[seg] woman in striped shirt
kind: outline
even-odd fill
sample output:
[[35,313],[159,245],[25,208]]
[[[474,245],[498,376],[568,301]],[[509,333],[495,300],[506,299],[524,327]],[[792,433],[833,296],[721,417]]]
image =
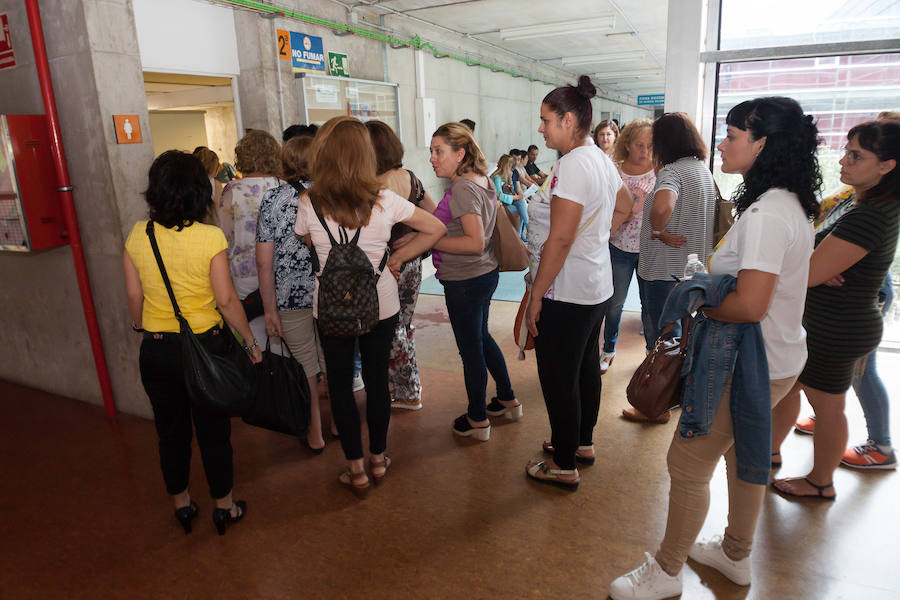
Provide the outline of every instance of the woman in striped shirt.
[[874,350],[882,338],[883,320],[877,305],[878,292],[894,258],[900,229],[900,169],[896,166],[900,156],[900,123],[874,120],[850,129],[844,156],[841,160],[841,181],[856,188],[854,204],[832,223],[820,229],[816,236],[816,248],[810,263],[809,289],[804,316],[804,326],[807,330],[809,355],[806,365],[790,395],[773,412],[773,448],[778,449],[798,416],[802,388],[816,414],[813,469],[805,476],[775,480],[773,487],[784,495],[833,500],[836,496],[832,480],[833,474],[841,460],[848,440],[848,431],[844,408],[846,391],[850,386],[858,360]]

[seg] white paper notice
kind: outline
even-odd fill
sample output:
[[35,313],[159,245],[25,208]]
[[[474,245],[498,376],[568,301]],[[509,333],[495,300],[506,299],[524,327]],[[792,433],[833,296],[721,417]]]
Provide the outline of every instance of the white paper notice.
[[315,85],[315,95],[317,103],[328,104],[337,104],[339,95],[337,87],[325,85]]
[[530,187],[525,190],[523,198],[526,199],[530,197],[534,194],[539,191],[539,187],[537,185],[533,184]]

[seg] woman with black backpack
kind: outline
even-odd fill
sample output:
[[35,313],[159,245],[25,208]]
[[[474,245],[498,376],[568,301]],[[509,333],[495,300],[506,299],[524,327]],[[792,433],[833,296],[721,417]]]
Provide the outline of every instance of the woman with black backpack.
[[[404,263],[430,249],[447,231],[435,217],[382,186],[376,175],[376,159],[368,131],[362,122],[352,117],[336,117],[323,124],[310,149],[313,185],[299,200],[295,230],[314,251],[314,267],[317,277],[313,307],[325,357],[331,406],[348,464],[338,480],[361,497],[368,493],[371,484],[366,469],[360,433],[360,419],[352,390],[354,348],[358,340],[362,361],[362,373],[367,389],[366,417],[369,434],[369,468],[376,484],[383,479],[391,461],[385,453],[390,410],[388,379],[389,354],[400,308],[396,277],[380,275],[385,267],[398,274]],[[391,255],[388,250],[391,229],[398,221],[406,224],[420,233]]]

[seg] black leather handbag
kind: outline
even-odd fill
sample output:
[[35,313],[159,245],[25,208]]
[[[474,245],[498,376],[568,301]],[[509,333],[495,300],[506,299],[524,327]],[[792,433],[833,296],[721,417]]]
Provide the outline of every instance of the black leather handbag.
[[[309,424],[311,395],[307,378],[302,367],[289,352],[286,357],[271,351],[268,340],[262,360],[256,367],[259,372],[258,389],[255,402],[242,419],[248,424],[277,432],[302,438],[306,433]],[[287,348],[282,339],[282,348]]]
[[179,322],[185,382],[194,406],[203,411],[232,417],[245,415],[253,404],[257,389],[257,372],[247,353],[240,347],[234,335],[227,326],[223,326],[224,348],[219,348],[217,342],[215,351],[205,345],[204,340],[195,335],[179,308],[158,247],[154,232],[154,222],[149,220],[146,229],[161,275],[171,301],[176,318]]

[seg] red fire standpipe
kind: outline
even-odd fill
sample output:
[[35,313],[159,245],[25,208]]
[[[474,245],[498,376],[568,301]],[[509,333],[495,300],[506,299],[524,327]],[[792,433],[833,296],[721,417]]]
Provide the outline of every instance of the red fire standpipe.
[[108,368],[104,352],[79,231],[73,196],[62,143],[56,106],[39,9],[37,0],[26,0],[26,5],[35,60],[49,131],[52,152],[54,160],[60,199],[62,205],[79,288],[106,414],[111,419],[115,417],[116,410]]

